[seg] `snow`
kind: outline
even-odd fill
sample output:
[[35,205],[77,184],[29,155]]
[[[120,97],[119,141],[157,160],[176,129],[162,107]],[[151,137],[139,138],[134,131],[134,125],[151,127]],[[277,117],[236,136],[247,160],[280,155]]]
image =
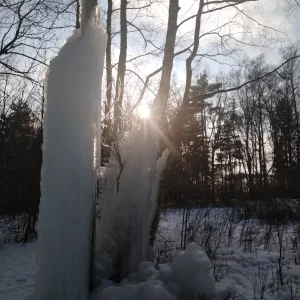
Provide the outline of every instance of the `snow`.
[[154,300],[196,299],[200,296],[204,296],[211,297],[214,292],[214,278],[208,273],[210,263],[208,257],[202,252],[198,248],[197,244],[190,244],[187,250],[178,255],[171,266],[166,264],[160,265],[158,272],[154,267],[153,262],[141,262],[138,267],[137,272],[131,275],[120,283],[106,287],[101,287],[93,292],[91,296],[91,300]]
[[135,284],[127,284],[120,286],[111,286],[104,289],[98,294],[96,290],[91,297],[90,300],[141,300],[139,299],[148,300],[177,300],[165,287],[163,282],[159,280],[152,280],[146,282]]
[[211,264],[206,254],[200,251],[198,247],[195,243],[191,243],[184,252],[176,256],[172,265],[172,271],[175,282],[179,285],[180,289],[180,298],[189,299],[197,299],[201,296],[211,298],[214,292],[215,286],[215,281],[212,275],[208,273]]
[[172,271],[171,264],[168,264],[167,263],[159,265],[159,269],[158,278],[159,279],[164,282],[166,283],[170,281],[171,281],[172,277]]
[[137,271],[137,280],[141,282],[149,280],[156,279],[158,274],[157,275],[158,271],[154,268],[154,266],[152,262],[144,261],[139,264]]
[[31,299],[45,300],[49,299],[80,300],[88,298],[89,286],[90,246],[92,222],[94,206],[95,167],[96,163],[95,144],[99,143],[97,139],[98,117],[101,95],[101,82],[106,41],[106,34],[99,28],[90,26],[83,36],[76,30],[59,52],[58,56],[51,61],[47,76],[46,85],[42,178],[41,183],[41,199],[39,220],[38,261],[38,271],[36,292]]
[[[183,299],[182,291],[194,290],[194,287],[201,288],[197,292],[206,291],[211,292],[213,287],[212,275],[217,276],[213,295],[207,299],[215,300],[233,299],[238,300],[260,299],[261,288],[264,284],[264,300],[300,300],[300,265],[295,263],[295,251],[293,247],[293,238],[297,229],[297,223],[287,223],[283,236],[285,252],[284,267],[284,285],[281,286],[276,275],[276,268],[278,264],[278,242],[275,229],[269,243],[265,248],[261,238],[266,230],[266,226],[254,219],[241,222],[239,218],[234,219],[234,226],[232,243],[228,244],[228,230],[223,231],[222,241],[216,255],[216,260],[212,259],[208,262],[207,257],[203,252],[203,238],[207,238],[208,223],[211,225],[215,224],[220,232],[222,222],[231,215],[233,209],[221,208],[207,209],[207,208],[191,210],[191,221],[197,216],[203,216],[208,210],[209,214],[200,224],[195,240],[200,246],[192,245],[188,247],[186,252],[181,253],[178,249],[180,245],[180,226],[182,210],[169,209],[162,214],[156,246],[158,251],[160,245],[160,238],[164,238],[163,247],[166,243],[170,248],[166,252],[166,257],[161,256],[159,261],[154,260],[154,265],[149,262],[141,262],[137,268],[136,273],[132,273],[118,284],[106,279],[101,279],[100,285],[90,296],[90,300],[113,299],[128,299],[132,300],[149,299],[153,300],[160,299]],[[0,300],[23,300],[34,287],[35,283],[36,259],[36,244],[22,244],[8,245],[0,249]],[[239,240],[247,224],[259,234],[253,244],[251,253]],[[205,272],[209,267],[209,273]],[[265,284],[262,283],[265,277]],[[219,273],[215,272],[219,269]]]
[[[191,235],[190,230],[193,225],[197,226],[197,232],[193,240],[199,244],[201,249],[210,252],[215,251],[216,255],[210,259],[211,263],[210,272],[216,280],[214,295],[210,299],[216,300],[231,299],[245,300],[254,299],[260,299],[263,292],[263,299],[271,300],[300,299],[300,265],[295,263],[295,259],[298,255],[295,246],[295,234],[297,234],[297,223],[288,223],[279,227],[282,233],[283,249],[283,286],[279,283],[278,270],[278,263],[280,259],[278,233],[278,228],[273,224],[269,242],[264,241],[269,226],[256,219],[251,219],[240,221],[239,216],[240,209],[222,208],[191,209],[188,225],[188,239]],[[164,252],[160,257],[159,262],[176,260],[180,246],[180,239],[182,216],[182,210],[169,209],[162,215],[159,227],[159,233],[156,242],[157,251]],[[232,238],[228,238],[231,231]],[[212,239],[208,243],[210,235]],[[194,278],[192,275],[187,278]]]
[[29,243],[27,244],[12,244],[6,245],[2,248],[0,248],[0,300],[22,300],[35,288],[36,280],[36,243]]

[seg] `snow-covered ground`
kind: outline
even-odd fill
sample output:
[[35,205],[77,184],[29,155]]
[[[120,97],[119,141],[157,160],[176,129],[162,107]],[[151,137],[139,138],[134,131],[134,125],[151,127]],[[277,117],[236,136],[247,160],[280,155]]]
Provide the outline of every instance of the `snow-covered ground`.
[[202,250],[207,253],[211,261],[210,273],[214,275],[216,282],[215,300],[232,299],[244,300],[249,299],[274,299],[291,300],[300,299],[300,230],[296,223],[265,225],[254,219],[239,221],[239,210],[225,209],[208,209],[196,209],[186,212],[187,218],[186,234],[182,232],[183,210],[169,210],[161,217],[156,247],[160,262],[172,260],[181,247],[181,235],[186,236],[187,244],[191,239],[198,244]]
[[24,300],[26,296],[30,294],[34,288],[36,284],[36,270],[37,250],[36,243],[30,243],[26,244],[14,244],[6,245],[0,248],[0,300]]
[[[240,221],[231,209],[201,209],[188,212],[186,231],[186,243],[192,240],[198,244],[202,250],[208,254],[210,260],[192,247],[189,255],[178,257],[180,251],[182,228],[182,210],[168,210],[162,216],[159,227],[158,236],[155,248],[157,255],[154,264],[159,270],[146,263],[141,265],[137,273],[130,276],[119,284],[105,289],[101,288],[96,291],[91,298],[92,300],[111,299],[125,300],[140,299],[154,300],[161,299],[177,299],[173,296],[182,295],[182,286],[187,286],[187,290],[194,284],[204,291],[210,291],[212,275],[216,280],[214,296],[208,299],[220,300],[231,299],[244,300],[249,299],[300,300],[300,243],[299,239],[300,233],[298,227],[294,224],[266,226],[255,220]],[[8,245],[0,248],[0,300],[23,300],[35,286],[36,258],[36,243]],[[205,271],[210,263],[209,277]],[[106,281],[105,285],[112,285],[110,281]],[[181,270],[182,276],[177,274]],[[198,283],[205,282],[204,286]],[[199,273],[194,271],[198,269]]]

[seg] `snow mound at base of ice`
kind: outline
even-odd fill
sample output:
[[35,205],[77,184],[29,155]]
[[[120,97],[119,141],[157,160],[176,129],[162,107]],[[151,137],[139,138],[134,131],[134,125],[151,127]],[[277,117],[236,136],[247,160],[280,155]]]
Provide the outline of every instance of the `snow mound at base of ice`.
[[137,277],[138,281],[142,282],[155,279],[157,278],[157,271],[154,267],[153,263],[151,262],[144,261],[139,264],[137,272]]
[[163,282],[159,280],[152,280],[136,284],[126,284],[119,286],[111,286],[104,289],[97,295],[94,295],[89,299],[94,300],[141,300],[139,299],[148,300],[175,300],[175,297],[173,296],[166,290]]
[[199,297],[207,297],[205,299],[211,299],[215,290],[215,282],[213,276],[207,272],[211,264],[206,254],[200,251],[197,245],[193,243],[188,246],[186,250],[177,256],[172,264],[163,264],[159,265],[159,270],[156,270],[152,262],[141,262],[137,268],[137,272],[130,275],[119,284],[113,284],[105,287],[103,284],[92,293],[90,300],[152,300],[199,299]]
[[204,296],[209,297],[213,295],[215,287],[215,281],[212,275],[208,273],[210,267],[210,263],[209,259],[206,254],[200,251],[198,247],[195,243],[191,243],[184,252],[183,252],[176,257],[172,265],[172,272],[174,280],[179,285],[180,289],[180,293],[186,295],[190,295],[190,297]]
[[161,264],[159,270],[158,278],[164,282],[166,283],[172,279],[172,272],[171,265],[169,264]]

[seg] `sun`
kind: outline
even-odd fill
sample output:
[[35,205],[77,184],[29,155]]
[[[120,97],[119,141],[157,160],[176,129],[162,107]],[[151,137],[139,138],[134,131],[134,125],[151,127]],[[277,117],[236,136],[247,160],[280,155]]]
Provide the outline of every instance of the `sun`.
[[143,106],[140,106],[139,111],[139,116],[143,119],[148,119],[150,116],[150,110],[148,106],[145,105],[141,105]]

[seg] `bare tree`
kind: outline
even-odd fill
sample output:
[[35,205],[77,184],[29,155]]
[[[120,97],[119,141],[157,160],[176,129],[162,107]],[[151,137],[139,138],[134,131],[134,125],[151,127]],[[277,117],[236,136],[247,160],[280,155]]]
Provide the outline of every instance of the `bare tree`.
[[46,0],[12,1],[5,1],[0,4],[0,21],[1,25],[0,30],[0,74],[10,74],[36,82],[40,79],[35,76],[38,69],[39,65],[45,65],[45,52],[49,55],[57,50],[56,42],[60,39],[63,30],[74,27],[75,22],[71,21],[74,11],[75,0],[59,2],[52,0]]

